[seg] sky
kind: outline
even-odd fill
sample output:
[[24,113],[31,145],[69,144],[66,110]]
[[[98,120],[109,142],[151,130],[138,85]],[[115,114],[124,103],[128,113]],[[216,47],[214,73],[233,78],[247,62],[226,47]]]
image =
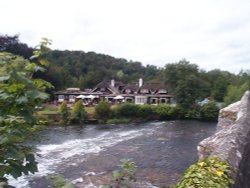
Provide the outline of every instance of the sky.
[[50,38],[53,42],[51,49],[68,50],[82,50],[86,52],[91,51],[129,60],[138,61],[145,65],[149,64],[161,67],[168,63],[175,63],[184,58],[192,63],[198,64],[199,68],[207,71],[215,69],[219,69],[229,71],[237,74],[241,70],[250,70],[250,0],[34,0],[1,0],[0,13],[1,20],[0,27],[0,34],[6,34],[10,35],[19,34],[21,42],[26,43],[31,46],[37,45],[42,37]]

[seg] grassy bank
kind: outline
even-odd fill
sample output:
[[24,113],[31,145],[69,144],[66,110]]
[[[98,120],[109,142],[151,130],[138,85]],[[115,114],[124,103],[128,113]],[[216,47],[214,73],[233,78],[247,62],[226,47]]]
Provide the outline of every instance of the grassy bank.
[[[191,119],[215,121],[217,120],[219,110],[214,103],[209,103],[205,105],[201,106],[194,106],[193,108],[185,109],[179,106],[172,106],[167,104],[151,105],[137,105],[129,103],[124,104],[116,105],[111,106],[109,105],[104,108],[99,108],[98,112],[96,112],[96,107],[83,107],[87,117],[84,118],[84,122],[88,122],[94,123],[98,122],[101,123],[116,124],[123,123],[136,122],[156,120],[161,120],[184,119]],[[47,106],[42,109],[37,111],[37,114],[40,119],[49,121],[51,125],[57,123],[62,119],[62,112],[60,112],[60,106]],[[68,121],[74,114],[73,105],[67,111]]]

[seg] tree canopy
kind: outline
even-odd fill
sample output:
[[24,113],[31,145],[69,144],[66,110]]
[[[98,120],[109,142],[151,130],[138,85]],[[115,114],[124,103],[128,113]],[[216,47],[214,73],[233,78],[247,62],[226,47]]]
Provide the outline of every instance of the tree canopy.
[[[208,71],[200,70],[197,64],[194,64],[184,59],[180,60],[179,62],[166,64],[166,66],[162,68],[152,65],[143,66],[141,62],[128,60],[121,58],[116,58],[108,55],[91,52],[62,50],[51,50],[46,56],[50,63],[47,72],[37,71],[33,76],[33,78],[41,78],[50,82],[55,86],[55,90],[61,90],[70,87],[78,87],[82,89],[92,88],[105,79],[109,79],[113,78],[126,83],[137,81],[140,77],[147,81],[165,81],[166,84],[170,86],[169,91],[174,93],[176,96],[177,102],[185,106],[192,106],[197,100],[201,100],[207,97],[212,97],[215,101],[231,103],[241,97],[243,90],[249,88],[250,72],[249,70],[242,70],[238,75],[222,70],[216,69]],[[36,50],[19,41],[18,35],[12,36],[5,35],[0,37],[0,51],[10,52],[14,54],[23,56],[25,59]],[[239,90],[241,92],[235,92],[235,90]]]

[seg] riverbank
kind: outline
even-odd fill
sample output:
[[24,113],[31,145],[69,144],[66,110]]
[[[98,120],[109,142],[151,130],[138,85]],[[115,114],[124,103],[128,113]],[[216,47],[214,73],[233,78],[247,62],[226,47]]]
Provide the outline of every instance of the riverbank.
[[[137,105],[129,103],[125,103],[123,104],[110,106],[103,110],[104,111],[103,115],[96,113],[96,107],[84,107],[84,110],[87,116],[81,122],[88,123],[102,123],[114,124],[134,122],[142,122],[156,120],[165,120],[188,119],[199,120],[212,121],[216,121],[218,116],[219,110],[215,103],[212,102],[201,106],[198,105],[192,108],[188,109],[184,109],[179,106],[174,106],[166,104],[152,105]],[[62,118],[62,114],[60,111],[60,106],[52,105],[44,105],[43,109],[37,111],[37,116],[40,120],[49,124],[58,124]],[[72,111],[73,105],[68,105],[68,114],[66,118],[70,121],[70,116],[75,116]],[[109,113],[105,112],[109,111]]]

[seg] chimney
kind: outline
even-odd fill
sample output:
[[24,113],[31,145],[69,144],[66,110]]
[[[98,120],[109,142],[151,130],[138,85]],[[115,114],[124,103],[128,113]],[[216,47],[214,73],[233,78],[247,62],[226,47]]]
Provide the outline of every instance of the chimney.
[[141,77],[139,80],[139,86],[140,88],[143,84],[143,79]]
[[115,87],[115,80],[113,78],[111,81],[111,86],[114,87]]

